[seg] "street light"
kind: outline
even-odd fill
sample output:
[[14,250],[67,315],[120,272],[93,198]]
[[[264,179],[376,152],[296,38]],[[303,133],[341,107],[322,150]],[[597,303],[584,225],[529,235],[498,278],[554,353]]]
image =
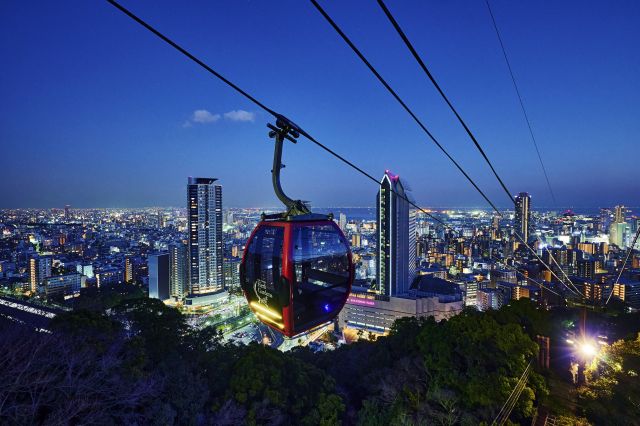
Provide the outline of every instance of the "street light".
[[593,358],[596,354],[597,353],[597,349],[594,344],[588,341],[583,341],[579,346],[579,350],[582,355],[587,359]]

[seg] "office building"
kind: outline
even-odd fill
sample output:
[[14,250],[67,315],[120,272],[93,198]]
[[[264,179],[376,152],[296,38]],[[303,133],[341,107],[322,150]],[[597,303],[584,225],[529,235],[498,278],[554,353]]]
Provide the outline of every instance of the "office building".
[[[532,230],[531,217],[531,198],[527,192],[520,192],[515,198],[515,207],[514,230],[522,239],[524,242],[528,242]],[[519,243],[521,240],[516,235],[516,239]]]
[[58,297],[68,297],[80,294],[80,289],[85,286],[86,277],[78,273],[53,276],[45,278],[44,285],[45,294],[47,298]]
[[32,293],[36,293],[39,287],[43,285],[45,278],[51,276],[52,262],[52,258],[49,256],[40,256],[29,259],[29,288]]
[[589,256],[585,258],[578,259],[577,264],[577,277],[584,278],[590,280],[595,280],[597,271],[600,269],[600,261],[592,256]]
[[600,211],[599,219],[598,228],[600,232],[604,233],[608,232],[610,224],[612,223],[612,213],[611,209],[607,208],[601,208]]
[[161,254],[157,254],[149,255],[148,259],[149,279],[149,297],[164,300],[169,299],[170,295],[170,288],[169,253],[163,253]]
[[396,175],[387,170],[382,178],[377,198],[377,224],[378,240],[377,275],[376,290],[380,295],[395,296],[407,293],[415,276],[416,262],[415,219],[415,212],[411,211],[409,202],[407,200],[409,196],[406,184]]
[[341,212],[340,214],[339,212],[339,225],[340,229],[344,232],[346,232],[347,218],[345,214]]
[[101,269],[95,273],[97,286],[99,288],[103,286],[112,285],[116,285],[124,283],[124,273],[123,269],[118,268],[109,266]]
[[222,187],[214,183],[217,179],[213,178],[197,178],[189,177],[187,191],[188,202],[187,209],[188,213],[189,257],[189,297],[195,297],[215,293],[224,290],[223,269],[222,216]]
[[241,259],[242,258],[238,257],[224,258],[224,274],[225,288],[229,291],[240,291],[240,272],[239,274]]
[[373,293],[362,287],[354,287],[344,307],[338,317],[338,327],[349,329],[358,329],[384,335],[388,334],[394,322],[398,319],[406,317],[424,318],[433,317],[438,321],[450,318],[460,313],[464,307],[461,292],[455,298],[451,294],[443,295],[435,295],[428,297],[418,297],[405,295],[401,297],[390,297]]
[[135,279],[134,278],[134,265],[133,260],[131,256],[126,256],[125,258],[124,279],[125,283],[133,283]]
[[640,309],[640,281],[629,281],[622,279],[614,286],[613,291],[613,296],[626,303],[630,306],[635,309]]
[[478,310],[482,311],[486,311],[490,309],[498,309],[502,306],[503,302],[503,292],[495,288],[483,288],[477,290],[477,296],[476,305]]
[[619,206],[615,206],[615,210],[614,221],[617,223],[622,223],[626,221],[625,219],[625,215],[626,211],[625,207],[621,205],[617,205]]
[[625,234],[627,225],[625,222],[614,222],[610,225],[609,232],[609,243],[617,246],[620,248],[626,248]]
[[76,270],[78,273],[83,275],[90,279],[92,279],[95,277],[93,267],[94,266],[90,263],[80,263],[76,265]]
[[184,299],[188,293],[188,274],[189,264],[188,247],[184,242],[180,241],[169,245],[169,259],[170,281],[170,296],[177,301]]
[[490,271],[490,277],[491,287],[496,288],[496,283],[500,281],[505,282],[516,284],[518,283],[517,273],[515,269],[495,269]]

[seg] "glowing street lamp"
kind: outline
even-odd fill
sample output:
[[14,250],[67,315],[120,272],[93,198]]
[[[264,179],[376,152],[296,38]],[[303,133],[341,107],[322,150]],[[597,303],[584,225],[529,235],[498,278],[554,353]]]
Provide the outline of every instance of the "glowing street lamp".
[[585,340],[580,344],[579,344],[578,348],[580,352],[586,360],[593,358],[597,353],[597,349],[595,345],[591,342]]

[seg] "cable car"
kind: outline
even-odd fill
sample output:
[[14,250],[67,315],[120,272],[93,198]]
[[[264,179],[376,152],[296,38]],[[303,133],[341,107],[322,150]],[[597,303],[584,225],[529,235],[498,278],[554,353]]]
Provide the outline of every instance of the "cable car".
[[303,333],[334,319],[342,309],[349,295],[354,277],[351,252],[345,236],[333,220],[332,215],[313,214],[303,201],[288,198],[281,189],[280,178],[282,144],[285,138],[295,143],[299,133],[294,124],[280,116],[274,126],[268,123],[270,137],[275,138],[275,148],[272,175],[273,186],[277,196],[288,208],[284,214],[264,215],[247,242],[240,267],[241,286],[250,308],[257,317],[266,325],[288,337]]

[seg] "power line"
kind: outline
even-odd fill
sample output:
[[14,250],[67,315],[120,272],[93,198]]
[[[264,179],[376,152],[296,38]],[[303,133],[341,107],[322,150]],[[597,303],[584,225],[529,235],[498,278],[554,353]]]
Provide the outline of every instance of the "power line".
[[334,29],[382,84],[427,135],[430,139],[447,157],[483,197],[501,217],[502,214],[493,203],[485,194],[474,181],[440,143],[416,115],[373,66],[333,20],[323,9],[316,0],[311,0],[311,2],[325,19]]
[[514,388],[491,424],[494,425],[502,425],[506,420],[510,414],[526,383],[527,382],[533,360],[531,360],[523,372],[519,379]]
[[[380,183],[377,179],[350,161],[327,146],[321,143],[308,133],[283,115],[276,112],[242,89],[188,51],[149,24],[129,10],[114,0],[106,0],[112,5],[184,55],[229,86],[263,110],[277,119],[283,120],[291,125],[302,135],[319,147],[369,179],[379,185]],[[392,189],[390,190],[400,197],[435,221],[439,223],[446,228],[453,229],[444,222],[423,209],[403,195]]]
[[639,226],[632,243],[628,251],[624,261],[621,269],[613,286],[605,304],[605,305],[609,303],[615,287],[618,283],[623,273],[631,253],[633,252],[635,246],[640,235],[640,226]]
[[541,167],[543,171],[550,194],[555,205],[557,205],[557,203],[543,160],[527,113],[511,66],[506,51],[501,35],[492,11],[489,0],[485,0],[497,36],[499,41],[504,58],[520,104],[527,126],[539,160]]
[[515,204],[515,200],[503,181],[500,177],[483,149],[465,122],[445,94],[404,32],[390,11],[382,0],[377,0],[379,5],[394,28],[424,72],[447,104],[467,133],[491,170],[510,200]]

